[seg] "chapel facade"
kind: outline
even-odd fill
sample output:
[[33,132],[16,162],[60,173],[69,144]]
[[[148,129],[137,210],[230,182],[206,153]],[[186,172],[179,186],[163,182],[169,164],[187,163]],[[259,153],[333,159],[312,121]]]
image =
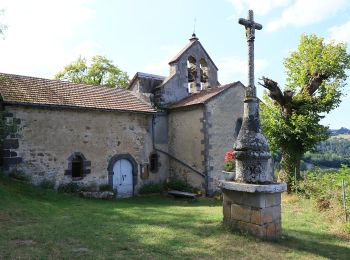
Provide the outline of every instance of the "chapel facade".
[[211,195],[217,189],[218,181],[226,176],[222,173],[225,153],[231,150],[240,129],[243,113],[244,86],[239,82],[223,85],[219,84],[217,75],[218,69],[194,33],[188,43],[169,63],[170,72],[167,77],[137,72],[131,81],[128,89],[116,89],[8,74],[0,73],[0,90],[6,121],[16,126],[14,131],[4,140],[2,150],[2,167],[7,172],[17,170],[29,175],[34,185],[46,180],[54,181],[56,186],[73,182],[83,185],[100,185],[107,184],[117,191],[117,197],[127,197],[137,194],[142,185],[166,181],[170,176],[184,179],[207,195]]

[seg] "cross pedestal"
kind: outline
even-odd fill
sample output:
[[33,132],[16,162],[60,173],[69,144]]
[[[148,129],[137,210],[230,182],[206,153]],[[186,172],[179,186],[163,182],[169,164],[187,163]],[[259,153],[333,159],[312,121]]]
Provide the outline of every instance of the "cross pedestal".
[[281,236],[281,193],[285,191],[287,187],[285,183],[265,185],[248,184],[224,181],[220,183],[220,187],[223,193],[223,223],[232,230],[250,234],[265,240],[278,240]]

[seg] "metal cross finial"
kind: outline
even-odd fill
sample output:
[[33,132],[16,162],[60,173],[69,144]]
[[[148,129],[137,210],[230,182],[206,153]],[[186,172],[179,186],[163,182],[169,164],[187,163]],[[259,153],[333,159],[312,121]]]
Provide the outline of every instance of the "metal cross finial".
[[255,29],[260,30],[262,29],[262,25],[254,21],[253,12],[254,11],[250,10],[248,12],[248,17],[247,19],[241,18],[238,20],[239,24],[244,25],[246,30],[246,34],[248,45],[248,85],[246,89],[246,97],[256,97],[256,91],[254,83],[254,45],[255,33]]

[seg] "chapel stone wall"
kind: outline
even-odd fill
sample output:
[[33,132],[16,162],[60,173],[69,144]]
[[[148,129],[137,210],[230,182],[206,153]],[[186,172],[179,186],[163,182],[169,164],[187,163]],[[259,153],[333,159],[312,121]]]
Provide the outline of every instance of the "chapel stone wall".
[[[168,122],[169,136],[169,153],[181,161],[198,171],[204,174],[205,169],[204,152],[203,118],[203,110],[201,105],[196,107],[192,107],[191,110],[172,110],[169,114]],[[191,185],[204,191],[205,189],[205,179],[175,159],[169,158],[170,166],[170,176],[175,176],[187,180]]]
[[207,148],[206,152],[207,156],[208,182],[209,194],[218,189],[218,181],[224,179],[226,174],[221,171],[224,169],[224,159],[226,152],[231,151],[240,129],[243,115],[244,86],[240,83],[219,94],[212,99],[206,104],[205,117],[206,120]]
[[152,149],[152,115],[128,113],[71,110],[8,106],[7,118],[17,124],[17,132],[10,135],[5,141],[8,152],[16,156],[16,160],[6,159],[3,163],[8,172],[15,169],[30,175],[33,183],[37,184],[46,178],[55,181],[56,185],[71,182],[73,177],[69,173],[69,158],[74,154],[81,154],[85,157],[84,164],[85,169],[84,176],[79,182],[85,184],[108,184],[108,173],[107,168],[110,160],[113,156],[121,154],[130,154],[137,163],[137,182],[135,186],[136,191],[144,182],[157,182],[163,180],[167,177],[167,159],[163,156],[159,156],[159,170],[155,173],[148,173],[143,170],[148,163]]

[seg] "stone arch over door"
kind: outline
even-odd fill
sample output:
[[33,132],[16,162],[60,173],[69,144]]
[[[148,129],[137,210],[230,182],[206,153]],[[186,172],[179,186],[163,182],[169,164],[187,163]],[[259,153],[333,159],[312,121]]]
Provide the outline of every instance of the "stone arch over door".
[[120,160],[125,159],[129,161],[132,166],[133,185],[133,192],[134,194],[134,189],[137,183],[138,164],[137,163],[135,159],[129,154],[128,153],[126,154],[118,154],[113,156],[109,161],[107,171],[108,169],[108,181],[109,185],[113,188],[113,174],[114,176],[113,168],[116,162]]

